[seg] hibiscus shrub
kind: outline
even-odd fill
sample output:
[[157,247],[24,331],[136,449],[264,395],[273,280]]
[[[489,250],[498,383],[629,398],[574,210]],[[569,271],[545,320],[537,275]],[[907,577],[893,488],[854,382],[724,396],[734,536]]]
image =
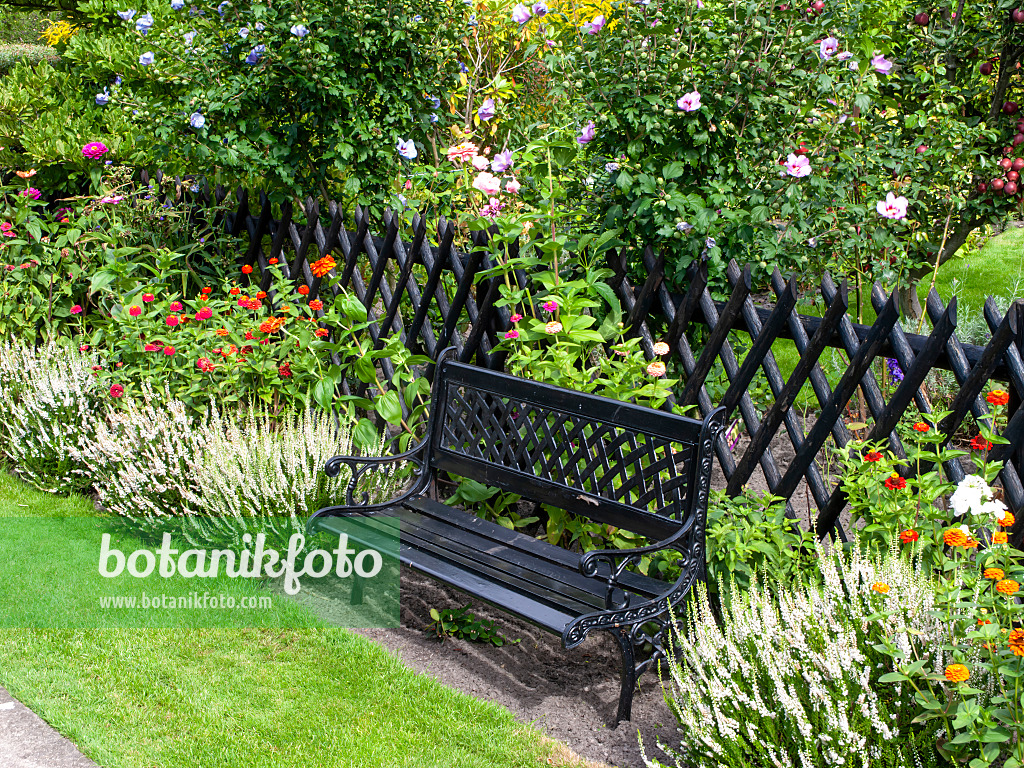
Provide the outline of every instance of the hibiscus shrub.
[[[833,266],[871,278],[916,278],[938,254],[948,259],[978,225],[1000,218],[1020,201],[1016,171],[1006,175],[995,163],[1008,154],[1008,173],[1021,143],[1012,91],[1020,86],[1016,66],[1024,50],[1024,25],[1013,25],[1007,0],[967,4],[963,19],[954,19],[956,4],[920,15],[918,5],[903,1],[882,6],[872,2],[793,4],[764,0],[654,0],[616,3],[610,13],[575,29],[565,27],[548,59],[560,93],[583,106],[576,120],[591,163],[599,225],[617,227],[636,245],[653,244],[667,256],[676,282],[690,263],[704,255],[718,277],[731,257],[752,265],[761,279],[776,266],[789,271]],[[977,184],[998,177],[999,194]]]

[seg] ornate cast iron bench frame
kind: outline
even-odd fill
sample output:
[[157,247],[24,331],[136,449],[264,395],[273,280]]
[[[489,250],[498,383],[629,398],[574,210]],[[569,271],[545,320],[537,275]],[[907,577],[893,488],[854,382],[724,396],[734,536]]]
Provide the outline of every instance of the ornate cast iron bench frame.
[[[594,630],[609,630],[620,646],[623,670],[616,722],[629,719],[636,679],[664,654],[669,609],[682,601],[696,581],[705,578],[705,531],[714,442],[723,426],[722,408],[711,412],[703,422],[636,405],[538,383],[444,359],[436,370],[426,437],[412,449],[392,457],[331,457],[326,472],[335,477],[344,463],[352,469],[345,505],[322,508],[312,515],[306,528],[331,531],[331,516],[397,516],[401,533],[400,561],[413,568],[562,637],[563,648],[574,649]],[[604,524],[636,533],[655,543],[632,549],[595,550],[580,555],[431,500],[427,492],[438,470],[472,479]],[[681,574],[674,584],[626,570],[646,555],[667,549],[678,551]],[[385,501],[370,500],[374,473],[392,471],[402,461],[413,465],[413,485],[396,497]]]

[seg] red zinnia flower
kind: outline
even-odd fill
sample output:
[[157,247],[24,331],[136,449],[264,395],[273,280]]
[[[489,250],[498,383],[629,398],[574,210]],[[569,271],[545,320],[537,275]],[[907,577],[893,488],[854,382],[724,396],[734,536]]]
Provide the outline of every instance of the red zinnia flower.
[[308,295],[310,291],[309,287],[305,285],[300,285],[297,292],[301,295]]
[[890,477],[886,479],[885,484],[886,487],[891,490],[898,490],[906,488],[906,480],[894,472]]
[[1009,400],[1009,393],[1003,390],[997,389],[992,391],[987,395],[986,399],[990,404],[999,406],[1006,405]]
[[321,300],[316,299],[308,303],[310,308],[310,309],[314,311],[318,311],[323,309],[323,304]]
[[292,373],[288,362],[284,362],[279,368],[279,375],[283,377],[291,377]]
[[315,333],[316,336],[321,338],[328,337],[329,333],[328,329],[324,328],[318,328]]
[[200,292],[204,294],[208,294],[212,293],[212,288],[208,287],[204,287]]
[[246,331],[244,338],[247,340],[255,340],[255,337],[252,331]]
[[229,290],[230,295],[239,295],[240,293],[240,288],[236,287],[234,287]]
[[254,268],[250,265],[244,265],[241,270],[243,274],[251,274]]
[[992,447],[992,443],[988,441],[980,435],[976,435],[970,442],[970,447],[975,450],[984,451],[989,451]]
[[265,299],[267,295],[265,291],[260,291],[256,294],[256,298],[261,299]]
[[254,311],[259,309],[262,305],[259,299],[254,298],[249,300],[247,304],[247,308]]
[[919,421],[914,424],[913,427],[914,430],[923,433],[929,431],[930,427],[927,423],[921,422]]
[[124,389],[122,385],[118,384],[115,384],[111,386],[109,391],[111,396],[117,398],[121,397],[123,395]]
[[207,357],[200,357],[197,362],[197,366],[201,371],[206,372],[211,372],[215,369],[212,363]]
[[867,462],[876,462],[881,460],[884,456],[879,452],[873,451],[869,451],[863,456],[863,460]]
[[915,530],[909,529],[901,532],[900,539],[902,543],[907,544],[917,541],[919,538],[919,533]]
[[267,262],[271,265],[275,265],[277,264],[279,260],[275,257],[276,258],[270,258]]

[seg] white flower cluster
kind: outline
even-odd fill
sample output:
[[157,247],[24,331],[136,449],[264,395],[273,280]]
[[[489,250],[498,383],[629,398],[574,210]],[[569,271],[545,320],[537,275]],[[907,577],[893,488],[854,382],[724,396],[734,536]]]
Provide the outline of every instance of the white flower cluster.
[[[782,590],[769,590],[767,583],[755,583],[746,594],[732,587],[730,600],[717,623],[705,591],[699,593],[683,629],[677,628],[678,650],[670,654],[667,696],[680,724],[684,740],[680,750],[658,744],[678,765],[702,768],[770,766],[812,768],[891,766],[915,767],[917,756],[913,740],[899,730],[900,707],[908,706],[913,692],[897,690],[881,697],[872,682],[887,670],[877,668],[883,657],[873,648],[884,634],[913,657],[942,631],[937,619],[929,616],[934,606],[934,590],[925,577],[893,553],[872,558],[859,548],[821,559],[822,584]],[[664,765],[644,755],[647,766]],[[883,602],[890,613],[878,614]]]
[[20,477],[43,491],[65,493],[80,490],[88,486],[79,473],[82,467],[75,457],[78,447],[90,440],[94,431],[99,401],[101,397],[91,370],[94,360],[75,349],[52,346],[36,349],[8,342],[0,345],[0,435],[2,451]]
[[[1007,508],[1003,502],[994,498],[993,491],[984,478],[977,475],[968,475],[959,484],[951,496],[950,501],[956,516],[972,515],[989,518],[995,523],[1006,514]],[[991,524],[987,520],[982,524]]]

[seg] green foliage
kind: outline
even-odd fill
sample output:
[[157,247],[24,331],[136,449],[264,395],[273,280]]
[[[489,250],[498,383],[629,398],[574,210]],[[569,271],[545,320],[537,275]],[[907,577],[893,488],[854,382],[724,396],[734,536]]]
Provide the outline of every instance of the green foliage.
[[801,529],[798,522],[787,517],[785,500],[766,493],[761,495],[748,491],[736,498],[730,498],[723,490],[713,490],[710,496],[706,537],[708,593],[720,599],[728,595],[730,583],[741,592],[746,592],[758,578],[764,577],[767,584],[780,587],[805,582],[817,572],[818,549],[814,534]]
[[492,620],[481,620],[469,611],[469,606],[457,609],[448,609],[438,610],[431,607],[430,615],[433,620],[425,630],[433,633],[441,640],[451,637],[487,644],[499,647],[509,643],[519,643],[519,639],[510,639],[501,634]]
[[[122,20],[114,12],[126,10],[111,0],[89,0],[78,7],[88,26],[69,40],[59,71],[47,65],[18,68],[0,86],[0,137],[6,150],[0,157],[7,165],[26,154],[33,165],[63,165],[71,175],[87,175],[97,162],[81,156],[82,145],[102,140],[117,161],[177,173],[204,173],[223,182],[267,186],[273,194],[318,192],[330,186],[341,190],[349,200],[372,201],[386,187],[396,165],[396,141],[423,132],[429,125],[424,93],[455,73],[445,21],[451,5],[445,0],[393,0],[384,5],[368,0],[347,3],[343,11],[322,2],[230,5],[205,2],[175,11],[166,2],[138,10],[132,20]],[[147,34],[137,26],[146,13],[153,23]],[[95,103],[98,92],[110,96],[105,107]],[[309,34],[290,32],[301,25]]]

